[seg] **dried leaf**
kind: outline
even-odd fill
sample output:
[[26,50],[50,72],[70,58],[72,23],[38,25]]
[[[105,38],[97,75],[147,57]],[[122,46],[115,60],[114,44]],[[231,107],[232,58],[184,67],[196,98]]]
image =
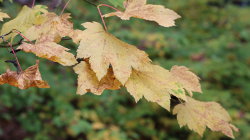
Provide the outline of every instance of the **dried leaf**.
[[30,40],[37,40],[37,42],[49,41],[56,42],[60,42],[61,38],[67,36],[69,36],[70,33],[73,32],[73,23],[68,20],[72,17],[70,17],[70,14],[63,14],[60,16],[58,16],[54,13],[48,13],[43,15],[43,17],[47,20],[41,24],[35,25],[28,29],[24,34],[29,37]]
[[[1,12],[0,13],[0,21],[3,21],[4,18],[10,18],[8,15],[8,14]],[[0,11],[1,11],[1,10],[0,9]]]
[[182,87],[186,89],[191,96],[192,96],[192,92],[197,92],[201,93],[202,91],[201,92],[201,87],[199,81],[199,77],[197,77],[194,73],[190,72],[188,68],[183,66],[175,66],[173,67],[172,67],[170,71],[172,75],[172,79],[178,82]]
[[84,31],[80,30],[76,29],[78,30],[74,30],[68,35],[71,39],[72,37],[72,41],[77,44],[80,44],[78,43],[82,40],[83,36],[83,32]]
[[187,97],[187,101],[185,103],[175,106],[174,111],[173,109],[173,114],[177,114],[177,119],[180,126],[181,127],[186,125],[190,128],[189,129],[193,130],[202,136],[206,128],[206,126],[212,130],[213,131],[219,131],[229,137],[234,138],[233,134],[233,130],[238,132],[238,128],[237,128],[233,125],[229,123],[231,119],[229,115],[225,109],[221,107],[218,103],[214,102],[204,102],[198,101],[189,97]]
[[156,5],[146,4],[146,1],[148,0],[126,0],[124,3],[124,7],[127,9],[123,12],[117,11],[119,12],[114,12],[104,15],[104,17],[117,16],[124,20],[129,20],[131,16],[132,17],[139,18],[143,19],[157,22],[160,25],[166,27],[170,27],[175,25],[175,20],[181,17],[176,13],[175,12],[160,5]]
[[125,83],[130,76],[131,72],[132,72],[132,68],[136,70],[137,69],[150,62],[148,55],[144,52],[138,49],[134,46],[123,42],[107,32],[103,29],[102,25],[96,22],[89,22],[82,24],[87,29],[82,32],[81,36],[82,40],[81,39],[80,45],[77,51],[77,58],[89,58],[90,63],[91,67],[96,74],[99,81],[106,75],[110,65],[112,66],[115,77],[123,84]]
[[30,52],[35,54],[39,57],[45,58],[52,61],[57,62],[64,66],[71,66],[77,63],[76,59],[75,59],[74,55],[66,51],[69,51],[69,49],[64,47],[60,45],[55,43],[56,42],[41,42],[33,45],[32,44],[24,43],[17,48],[18,49],[20,49],[26,52]]
[[77,94],[83,95],[84,94],[87,92],[91,92],[97,95],[99,95],[106,89],[114,89],[112,90],[119,89],[121,85],[121,84],[114,76],[113,72],[111,68],[109,69],[107,75],[106,75],[99,81],[96,76],[94,72],[92,71],[88,62],[82,61],[81,63],[74,67],[74,71],[78,74],[78,85]]
[[[38,5],[33,8],[30,8],[26,6],[24,6],[20,12],[17,16],[17,17],[12,20],[9,21],[5,23],[2,27],[1,33],[2,35],[8,33],[12,30],[15,29],[21,32],[25,32],[27,29],[36,24],[39,24],[45,20],[41,17],[41,13],[47,13],[46,6],[40,5]],[[12,37],[12,38],[16,36],[16,34],[12,34],[4,37],[6,38],[4,39],[8,39]]]
[[175,96],[184,100],[186,100],[185,90],[181,87],[178,84],[172,77],[171,73],[167,70],[159,66],[150,64],[149,65],[144,67],[139,71],[133,70],[133,71],[130,77],[126,83],[125,86],[130,94],[134,97],[137,102],[140,99],[144,96],[148,101],[156,102],[157,103],[163,107],[168,110],[170,110],[170,94],[174,95]]
[[42,80],[40,72],[38,66],[39,68],[39,61],[37,61],[36,64],[26,69],[25,71],[18,73],[14,71],[10,71],[8,68],[7,72],[1,75],[0,76],[0,85],[4,84],[8,84],[19,88],[22,89],[26,89],[32,87],[45,88],[49,88],[49,87],[48,83]]

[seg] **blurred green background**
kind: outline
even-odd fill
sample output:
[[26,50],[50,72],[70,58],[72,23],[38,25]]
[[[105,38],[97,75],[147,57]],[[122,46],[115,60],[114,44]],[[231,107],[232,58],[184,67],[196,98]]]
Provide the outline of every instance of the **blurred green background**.
[[[122,40],[131,44],[138,46],[138,48],[146,51],[154,62],[168,69],[175,65],[183,65],[188,67],[201,78],[203,94],[195,94],[195,98],[204,101],[215,101],[220,103],[230,114],[235,125],[239,128],[240,132],[235,134],[237,140],[250,140],[250,134],[250,30],[250,0],[147,0],[153,4],[161,4],[179,13],[183,17],[177,21],[176,27],[168,28],[160,27],[155,23],[133,18],[129,21],[123,21],[116,17],[106,19],[109,31]],[[76,88],[77,76],[70,67],[63,67],[55,63],[41,59],[40,68],[43,78],[51,84],[51,89],[41,89],[33,88],[26,90],[22,90],[6,85],[0,86],[0,140],[7,140],[120,140],[225,140],[230,139],[217,132],[206,131],[203,137],[187,129],[187,127],[179,128],[176,117],[156,104],[148,102],[144,99],[136,104],[133,98],[127,93],[126,89],[115,91],[105,91],[100,97],[89,93],[82,96],[76,95]],[[101,21],[96,8],[82,0],[72,0],[66,11],[71,13],[75,28],[82,29],[81,23],[88,21]],[[31,4],[28,0],[17,0],[11,3],[7,0],[0,4],[1,9],[12,17],[16,16],[23,4]],[[16,70],[13,66],[3,61],[14,58],[4,48],[0,48],[0,73],[4,73],[7,67]],[[36,63],[34,54],[27,54],[20,52],[18,56],[24,69]],[[40,0],[36,3],[47,4],[53,12],[60,13],[65,2],[61,0],[44,1]],[[72,49],[73,54],[78,47],[69,40],[60,42],[65,46]],[[109,0],[91,1],[95,3],[105,3],[109,4]],[[112,11],[107,8],[102,8],[103,12]]]

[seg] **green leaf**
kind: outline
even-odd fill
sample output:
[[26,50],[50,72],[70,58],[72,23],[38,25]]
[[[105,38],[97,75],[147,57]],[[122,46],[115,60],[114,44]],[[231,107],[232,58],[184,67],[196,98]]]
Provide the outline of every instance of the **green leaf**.
[[76,136],[83,132],[86,132],[84,133],[91,131],[92,127],[91,124],[84,120],[79,120],[78,122],[68,128],[72,131],[72,134]]

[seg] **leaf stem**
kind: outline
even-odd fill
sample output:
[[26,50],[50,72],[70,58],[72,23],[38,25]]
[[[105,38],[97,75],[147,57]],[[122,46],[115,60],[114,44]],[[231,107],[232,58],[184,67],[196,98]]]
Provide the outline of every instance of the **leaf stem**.
[[13,32],[18,34],[23,38],[28,41],[32,44],[32,41],[30,40],[26,37],[19,31],[16,29],[12,29],[11,31],[7,33],[0,36],[0,39],[1,37],[4,41],[4,37],[9,35],[13,33]]
[[97,7],[98,11],[102,21],[105,31],[108,31],[107,28],[104,18],[104,17],[100,9],[100,7],[104,6],[107,7],[108,7],[115,10],[120,12],[121,11],[116,8],[112,6],[105,4],[99,4]]
[[107,31],[107,27],[105,21],[103,17],[103,15],[100,9],[100,5],[98,5],[97,8],[102,21],[105,31]]
[[122,12],[120,10],[112,6],[105,4],[100,4],[97,6],[101,6],[108,7],[119,12]]
[[15,59],[16,59],[16,60],[18,67],[17,73],[18,71],[18,73],[23,71],[19,62],[18,58],[14,49],[11,43],[7,41],[6,42],[3,36],[1,36],[1,37],[3,41],[8,43],[9,47],[10,47]]
[[32,44],[33,44],[31,40],[30,40],[26,37],[19,31],[15,29],[14,30],[13,28],[12,33],[13,31],[18,34],[27,41]]
[[[16,44],[12,44],[12,47],[15,47],[22,44],[23,39],[19,40]],[[0,48],[5,48],[9,46],[10,45],[5,46],[7,45],[0,45]]]
[[60,15],[62,15],[64,12],[66,8],[70,2],[72,0],[68,0],[68,1],[64,6],[62,10]]
[[9,47],[10,47],[13,54],[15,58],[18,65],[18,72],[21,71],[22,72],[23,71],[19,62],[18,58],[14,49],[13,48],[11,43],[9,41],[8,43]]

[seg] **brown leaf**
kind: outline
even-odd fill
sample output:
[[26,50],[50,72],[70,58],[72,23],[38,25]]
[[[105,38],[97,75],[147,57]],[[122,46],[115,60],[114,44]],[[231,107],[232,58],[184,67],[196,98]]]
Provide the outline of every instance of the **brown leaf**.
[[115,77],[123,84],[127,81],[132,71],[132,68],[137,69],[147,63],[151,62],[146,53],[138,49],[134,46],[123,42],[107,32],[103,29],[102,25],[96,22],[89,22],[82,24],[86,29],[82,32],[80,45],[77,51],[77,58],[88,58],[92,69],[96,74],[99,81],[106,75],[110,65],[112,66]]
[[82,61],[81,63],[74,67],[74,71],[78,74],[78,85],[77,94],[83,95],[84,94],[87,92],[91,92],[97,95],[99,95],[106,89],[110,89],[115,90],[120,88],[121,84],[114,76],[113,72],[111,68],[109,68],[107,74],[99,81],[97,78],[95,73],[91,70],[90,65],[88,62]]
[[233,134],[233,130],[238,132],[238,128],[237,128],[233,125],[229,123],[231,119],[229,115],[225,109],[221,107],[218,103],[214,102],[203,102],[195,100],[190,97],[187,97],[187,101],[185,103],[175,106],[174,111],[173,109],[173,114],[177,114],[177,119],[180,126],[181,127],[186,125],[190,128],[189,129],[193,130],[202,136],[206,128],[206,126],[212,130],[213,131],[219,131],[229,137],[234,138]]
[[1,75],[0,76],[0,85],[4,84],[8,84],[19,88],[22,89],[26,89],[32,87],[45,88],[49,88],[49,87],[48,83],[42,80],[40,72],[38,68],[39,66],[39,61],[37,61],[36,64],[26,69],[25,71],[18,73],[14,71],[10,71],[8,68],[7,72]]
[[52,61],[57,62],[63,65],[64,66],[71,66],[77,63],[76,59],[75,59],[74,55],[66,51],[69,51],[69,49],[64,47],[60,45],[55,43],[56,42],[41,42],[33,45],[32,44],[24,43],[17,48],[18,49],[20,49],[26,52],[30,52],[35,54],[39,57],[45,58]]
[[166,27],[170,27],[175,25],[175,20],[181,17],[178,14],[171,10],[164,7],[165,6],[158,5],[146,4],[146,1],[148,0],[126,0],[124,3],[124,7],[127,9],[123,12],[115,12],[104,15],[104,17],[117,16],[124,20],[129,20],[131,16],[132,17],[139,18],[143,19],[157,22],[160,25]]

